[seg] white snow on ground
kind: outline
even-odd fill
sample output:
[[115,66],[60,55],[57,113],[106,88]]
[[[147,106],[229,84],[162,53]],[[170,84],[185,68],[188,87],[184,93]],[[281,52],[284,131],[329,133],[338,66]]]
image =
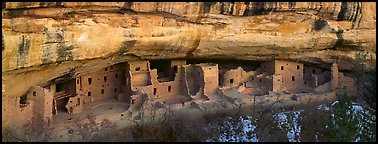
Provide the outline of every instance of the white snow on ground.
[[329,111],[330,110],[329,106],[326,105],[328,104],[323,104],[319,105],[317,109],[319,109],[325,111]]
[[[289,142],[300,142],[301,126],[298,121],[299,115],[300,115],[300,111],[296,111],[292,112],[288,112],[290,113],[285,112],[281,112],[275,115],[278,122],[278,126],[281,130],[286,131],[287,131],[287,137]],[[290,116],[286,115],[288,114],[293,114]]]
[[[217,141],[222,142],[258,142],[257,136],[254,132],[254,131],[256,127],[253,123],[252,118],[251,116],[247,116],[247,117],[245,120],[241,115],[238,122],[236,120],[237,124],[236,125],[231,122],[232,120],[232,118],[230,117],[224,122],[222,128],[220,129],[224,129],[224,132],[217,138]],[[209,139],[206,141],[210,142],[213,140]],[[240,125],[240,127],[236,127],[239,125]],[[239,124],[239,122],[240,122],[242,123]],[[239,132],[240,130],[240,134]]]
[[[359,126],[358,133],[361,135],[366,131],[371,138],[372,134],[371,130],[365,130],[365,127],[367,127],[368,123],[374,123],[370,120],[374,120],[376,119],[375,117],[365,118],[364,114],[369,115],[369,111],[362,106],[358,105],[352,105],[352,108],[353,116],[356,116],[360,118],[358,125]],[[361,140],[362,139],[358,136],[357,135],[354,142],[360,142]]]
[[[220,136],[215,138],[217,141],[224,142],[258,142],[258,139],[256,134],[254,131],[257,125],[253,125],[256,121],[251,118],[253,117],[249,116],[248,115],[246,119],[240,116],[239,121],[236,121],[236,124],[231,122],[232,118],[230,117],[224,122],[222,127],[220,128],[224,131],[223,132]],[[300,114],[300,111],[295,111],[293,112],[285,112],[277,113],[276,115],[276,119],[278,123],[278,127],[282,130],[287,132],[287,138],[289,142],[300,142],[301,126],[299,123],[298,119]],[[206,141],[210,142],[213,140],[209,139]],[[241,124],[241,125],[242,126],[238,127],[237,126]]]
[[[223,132],[221,135],[212,139],[209,138],[207,141],[210,142],[214,140],[222,142],[258,142],[257,136],[254,130],[258,126],[256,125],[256,120],[253,120],[251,116],[247,116],[247,118],[240,117],[239,120],[234,123],[231,117],[226,120],[221,128]],[[301,125],[299,121],[301,111],[294,111],[290,112],[281,112],[274,115],[278,124],[277,127],[279,127],[282,131],[287,132],[287,138],[289,142],[300,142],[301,130]],[[352,114],[367,122],[363,123],[360,119],[359,125],[359,129],[358,133],[361,134],[365,131],[363,126],[367,123],[371,123],[371,120],[365,120],[363,113],[367,114],[368,112],[364,107],[357,105],[352,106],[353,111]],[[325,105],[320,105],[317,109],[322,109],[327,111],[331,108]],[[358,135],[355,139],[355,143],[356,142],[362,141]],[[315,135],[316,139],[318,142],[318,135]],[[332,104],[332,106],[337,103],[337,101]],[[369,119],[375,120],[375,117]],[[330,114],[333,116],[335,114]]]

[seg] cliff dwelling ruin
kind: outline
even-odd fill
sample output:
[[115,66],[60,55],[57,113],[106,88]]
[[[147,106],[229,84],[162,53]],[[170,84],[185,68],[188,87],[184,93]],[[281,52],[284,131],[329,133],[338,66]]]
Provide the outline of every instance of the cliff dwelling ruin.
[[[283,60],[276,60],[265,62],[257,62],[241,66],[218,63],[213,63],[197,62],[182,60],[154,60],[150,61],[131,61],[117,64],[106,67],[92,73],[85,74],[75,78],[61,82],[48,85],[43,87],[39,86],[32,87],[24,96],[18,97],[13,106],[18,110],[11,114],[20,116],[17,122],[24,123],[28,121],[40,121],[49,122],[53,121],[57,123],[72,119],[75,114],[78,117],[89,112],[99,115],[113,113],[123,116],[129,113],[129,117],[138,112],[146,100],[160,104],[160,108],[166,105],[171,105],[184,106],[188,104],[192,105],[194,100],[201,101],[210,101],[216,99],[221,95],[231,96],[229,97],[240,96],[241,101],[245,99],[256,102],[256,98],[262,98],[274,95],[283,98],[288,94],[322,94],[334,91],[348,90],[347,94],[352,96],[356,95],[357,90],[355,88],[353,79],[348,75],[338,71],[338,67],[336,63],[321,66],[309,65],[305,65],[301,63]],[[262,99],[260,104],[264,103]],[[291,96],[291,100],[295,100]]]
[[[255,128],[246,126],[259,137],[258,141],[272,141],[289,138],[286,131],[296,139],[303,141],[326,141],[330,127],[317,127],[321,122],[319,118],[331,120],[343,96],[347,96],[350,106],[376,107],[376,76],[376,2],[371,2],[2,2],[2,125],[3,141],[86,141],[137,141],[187,141],[197,141],[220,140],[225,125],[229,114],[236,119],[240,116],[242,124],[248,115],[260,123]],[[303,128],[292,124],[282,127],[269,127],[277,124],[281,125],[281,115],[289,113],[295,114],[287,116],[288,124],[295,121],[288,118],[294,115]],[[370,135],[366,127],[351,123],[347,123],[359,127],[354,136]],[[366,121],[368,116],[354,117]],[[148,128],[152,124],[156,129]],[[230,135],[238,136],[239,132]]]

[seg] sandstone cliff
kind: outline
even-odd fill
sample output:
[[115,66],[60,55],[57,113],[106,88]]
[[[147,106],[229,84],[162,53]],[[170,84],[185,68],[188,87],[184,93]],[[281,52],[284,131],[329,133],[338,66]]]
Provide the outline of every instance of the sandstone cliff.
[[[355,57],[355,51],[365,50],[374,56],[370,59],[375,60],[376,38],[376,4],[367,2],[217,2],[207,2],[201,3],[187,2],[35,2],[2,2],[2,69],[6,93],[10,96],[18,96],[26,91],[33,85],[45,83],[57,77],[65,74],[78,75],[99,67],[119,62],[141,59],[161,59],[194,58],[219,59],[261,60],[280,59],[287,59],[310,63],[331,63],[335,58],[339,62],[340,69],[350,69]],[[21,81],[25,85],[18,85]]]

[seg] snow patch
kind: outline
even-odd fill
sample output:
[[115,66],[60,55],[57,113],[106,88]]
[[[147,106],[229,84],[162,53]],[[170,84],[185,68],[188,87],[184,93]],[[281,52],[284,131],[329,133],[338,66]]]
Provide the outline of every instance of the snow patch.
[[283,112],[276,114],[276,118],[278,122],[278,126],[281,130],[286,131],[287,129],[287,137],[289,142],[300,142],[301,126],[299,123],[298,119],[300,114],[300,111],[289,112],[292,114],[290,117],[286,114],[288,113]]
[[[231,121],[234,121],[231,117],[228,117],[226,121],[224,122],[222,127],[220,129],[224,131],[218,138],[213,138],[220,142],[258,142],[258,140],[257,136],[254,132],[256,126],[252,124],[256,122],[254,119],[253,121],[251,116],[247,116],[247,117],[245,120],[241,115],[239,118],[239,122],[237,119],[236,122],[235,120],[236,124]],[[208,139],[207,142],[212,142],[212,139]]]

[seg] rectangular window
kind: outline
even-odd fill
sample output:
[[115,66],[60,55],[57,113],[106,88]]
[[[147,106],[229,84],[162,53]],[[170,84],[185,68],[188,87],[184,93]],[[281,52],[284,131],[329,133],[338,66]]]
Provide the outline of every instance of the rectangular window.
[[261,84],[262,80],[262,79],[259,80]]
[[105,71],[107,71],[107,68],[105,68]]
[[115,78],[118,78],[118,74],[115,74]]
[[254,77],[251,77],[252,82],[254,79]]
[[101,94],[104,94],[104,89],[101,89]]
[[108,77],[104,76],[104,82],[106,82],[107,78]]
[[78,105],[80,105],[80,98],[77,98],[78,102]]
[[281,70],[285,69],[284,68],[284,66],[281,66]]
[[230,83],[232,84],[233,83],[233,79],[230,79]]
[[312,73],[315,74],[316,72],[315,68],[314,70],[313,68]]
[[292,81],[295,81],[295,77],[293,75],[292,77]]
[[171,92],[171,86],[168,86],[168,92]]
[[91,96],[91,92],[87,92],[89,93],[86,95]]
[[154,88],[153,94],[156,95],[156,88]]
[[36,91],[33,91],[33,96],[36,96]]
[[299,67],[301,66],[297,65],[297,69],[301,68]]
[[92,79],[93,78],[88,78],[88,84],[91,85]]
[[79,79],[77,79],[77,84],[79,84]]

